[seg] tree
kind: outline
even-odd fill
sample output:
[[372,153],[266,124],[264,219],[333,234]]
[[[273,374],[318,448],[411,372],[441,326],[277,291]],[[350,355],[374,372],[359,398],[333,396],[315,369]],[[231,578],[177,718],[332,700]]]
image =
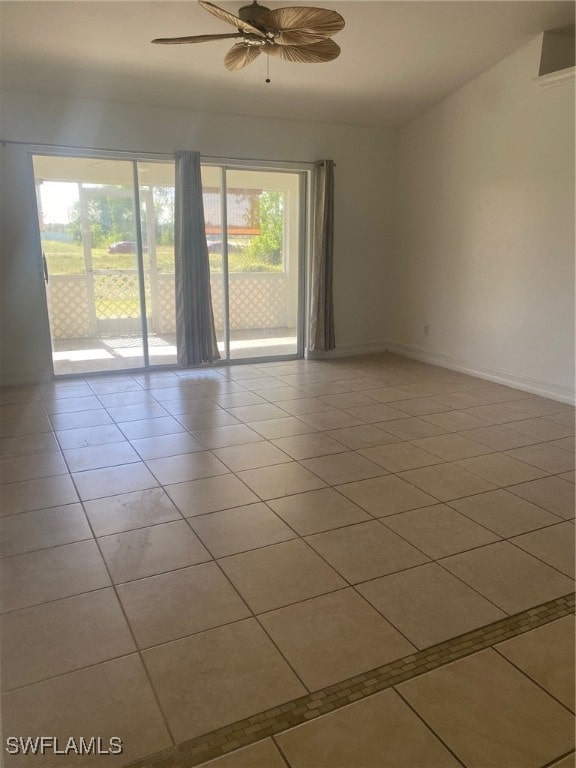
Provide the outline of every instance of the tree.
[[277,265],[282,264],[283,260],[284,228],[284,192],[263,190],[258,197],[260,234],[254,237],[250,245],[250,254],[255,260]]

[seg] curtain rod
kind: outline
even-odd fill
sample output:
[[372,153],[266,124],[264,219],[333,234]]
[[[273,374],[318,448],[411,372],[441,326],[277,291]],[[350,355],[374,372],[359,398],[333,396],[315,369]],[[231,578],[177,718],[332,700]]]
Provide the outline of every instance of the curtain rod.
[[[148,156],[174,158],[174,153],[142,151],[136,150],[126,150],[106,148],[84,147],[74,145],[56,144],[0,139],[0,146],[13,145],[28,147],[35,147],[50,150],[64,150],[74,152],[92,152],[116,154],[124,154],[131,157],[138,156]],[[320,161],[282,160],[266,160],[262,158],[252,158],[203,155],[200,156],[207,162],[213,161],[214,163],[237,162],[269,163],[277,165],[285,165],[312,166]]]

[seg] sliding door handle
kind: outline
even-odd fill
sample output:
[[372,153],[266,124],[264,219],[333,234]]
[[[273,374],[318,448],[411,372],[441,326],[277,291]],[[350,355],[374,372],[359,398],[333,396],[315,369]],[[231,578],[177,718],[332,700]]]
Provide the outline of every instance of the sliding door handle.
[[48,283],[49,281],[48,269],[46,257],[44,252],[42,252],[43,269],[45,282]]

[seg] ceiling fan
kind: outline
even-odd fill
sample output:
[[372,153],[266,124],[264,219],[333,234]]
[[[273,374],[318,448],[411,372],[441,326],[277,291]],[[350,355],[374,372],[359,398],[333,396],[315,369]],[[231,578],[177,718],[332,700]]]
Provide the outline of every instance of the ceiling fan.
[[231,71],[241,69],[256,59],[262,52],[287,61],[309,63],[325,62],[338,58],[341,49],[329,36],[344,28],[345,22],[341,15],[332,10],[310,7],[288,7],[271,10],[261,5],[255,0],[252,4],[240,8],[237,16],[205,0],[199,0],[199,6],[237,29],[236,33],[214,34],[169,38],[157,38],[150,42],[157,44],[184,44],[236,38],[241,39],[227,53],[224,60],[226,68]]

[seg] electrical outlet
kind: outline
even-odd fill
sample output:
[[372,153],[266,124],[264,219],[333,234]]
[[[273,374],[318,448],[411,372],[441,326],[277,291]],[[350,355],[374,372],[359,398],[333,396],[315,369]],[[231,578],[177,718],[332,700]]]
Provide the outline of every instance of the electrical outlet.
[[424,334],[425,336],[429,336],[429,325],[425,325],[424,328]]

